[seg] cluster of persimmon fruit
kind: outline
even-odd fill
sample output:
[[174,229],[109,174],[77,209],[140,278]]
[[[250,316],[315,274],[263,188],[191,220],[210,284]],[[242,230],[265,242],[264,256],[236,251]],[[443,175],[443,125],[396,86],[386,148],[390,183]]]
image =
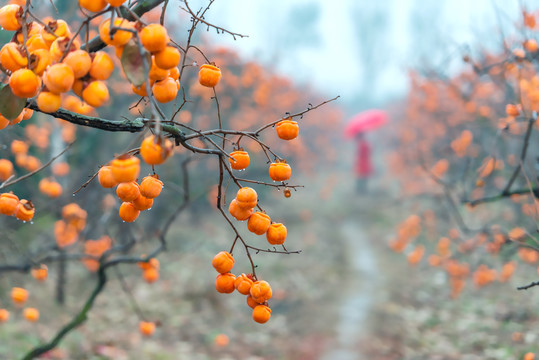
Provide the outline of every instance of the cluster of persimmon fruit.
[[148,283],[152,283],[158,280],[159,278],[160,261],[156,258],[151,258],[146,262],[140,262],[138,263],[138,267],[143,271],[142,276],[144,280]]
[[[237,277],[231,273],[235,261],[231,253],[222,251],[213,258],[212,265],[219,274],[216,279],[215,284],[216,290],[221,293],[231,293],[236,290],[241,294],[246,296],[247,304],[253,309],[252,314],[253,320],[258,323],[265,323],[271,318],[271,311],[268,302],[272,295],[272,290],[269,282],[254,279],[252,274],[243,273]],[[252,187],[242,187],[237,191],[236,196],[229,204],[229,213],[238,221],[247,221],[248,230],[258,235],[265,235],[269,245],[281,245],[285,242],[287,234],[286,226],[281,223],[274,223],[264,211],[253,211],[258,203],[258,195]],[[299,128],[297,122],[289,118],[279,121],[275,126],[278,137],[284,140],[292,140],[298,136]],[[273,181],[287,181],[291,175],[291,168],[283,159],[270,164],[268,172],[270,177]],[[250,162],[249,154],[239,147],[238,149],[230,153],[229,163],[233,170],[244,170],[249,166]],[[287,187],[284,192],[286,197],[290,197],[290,191]]]
[[26,35],[22,31],[22,22],[23,8],[16,4],[10,4],[0,8],[0,26],[6,30],[17,31],[12,41],[4,45],[0,51],[0,65],[11,74],[9,78],[9,85],[14,95],[23,98],[36,98],[37,105],[41,111],[48,113],[56,112],[61,106],[61,95],[71,90],[80,97],[88,104],[94,107],[103,106],[109,99],[109,92],[104,80],[108,80],[114,69],[113,61],[105,52],[101,51],[91,54],[84,50],[80,49],[80,41],[72,36],[72,32],[68,24],[63,20],[44,19],[43,24],[34,21],[27,24]]
[[56,221],[54,225],[54,235],[58,248],[62,249],[74,244],[78,239],[80,234],[86,226],[87,212],[81,208],[77,203],[71,203],[66,205],[62,209],[62,219]]
[[[536,148],[528,147],[528,138],[537,128],[536,113],[539,108],[539,80],[536,69],[539,48],[535,39],[529,39],[526,31],[525,37],[513,51],[487,54],[479,61],[474,61],[468,56],[463,57],[463,61],[473,66],[445,81],[412,74],[412,88],[406,110],[407,115],[401,131],[402,143],[410,145],[421,137],[421,145],[407,153],[400,148],[397,157],[400,177],[406,179],[406,191],[422,195],[431,189],[438,191],[440,186],[446,187],[467,205],[467,211],[475,213],[475,218],[494,224],[477,232],[465,231],[467,238],[455,228],[450,229],[447,236],[440,237],[436,246],[425,245],[409,246],[421,231],[420,218],[414,215],[399,226],[397,238],[390,245],[396,252],[406,252],[410,265],[417,265],[425,257],[429,266],[441,268],[448,276],[451,287],[451,296],[457,298],[469,280],[478,289],[493,283],[508,281],[516,271],[518,261],[538,267],[539,253],[534,249],[528,247],[533,238],[524,228],[516,227],[507,231],[511,223],[524,224],[537,220],[537,205],[531,191],[527,191],[527,178],[522,163],[525,158],[534,157],[533,152]],[[506,261],[499,269],[486,264],[471,265],[459,259],[473,251],[497,256],[501,252]],[[504,198],[522,206],[522,217],[512,208],[496,208],[497,213],[485,208],[489,193],[501,193],[501,197],[489,199],[502,204]],[[427,230],[425,237],[431,237],[437,230],[435,210],[427,210],[423,216]],[[531,14],[523,10],[523,28],[534,31],[538,30],[536,22],[537,13]],[[503,139],[503,146],[494,151],[485,145],[488,136],[495,133]],[[467,174],[476,174],[457,179],[456,174],[469,165],[468,161],[475,163]],[[417,171],[416,175],[428,173],[428,178],[411,175]],[[436,161],[430,169],[424,165],[431,161]],[[515,189],[518,182],[525,191]],[[461,185],[453,187],[458,182],[466,185],[457,190]],[[463,228],[468,219],[463,215]],[[424,256],[432,249],[436,249],[430,255]],[[513,150],[521,147],[522,153]],[[517,96],[506,89],[513,89]],[[414,165],[414,171],[409,170]]]
[[[41,167],[41,163],[39,159],[32,155],[28,155],[29,145],[25,142],[21,140],[13,140],[10,147],[11,151],[15,158],[15,164],[19,167],[31,172],[36,170]],[[3,157],[0,161],[0,181],[6,181],[10,178],[15,175],[15,170],[13,162]]]
[[[34,21],[27,23],[27,31],[23,35],[22,26],[23,7],[17,4],[10,4],[0,8],[0,25],[3,29],[17,32],[12,41],[0,48],[0,64],[9,75],[9,85],[14,95],[23,98],[35,98],[41,112],[52,113],[60,108],[63,95],[71,90],[89,106],[98,107],[105,105],[110,97],[108,88],[105,82],[114,72],[114,62],[105,51],[89,52],[81,47],[81,42],[73,33],[68,23],[61,19],[45,19],[40,22]],[[151,56],[148,77],[153,98],[162,103],[170,102],[175,99],[180,88],[178,67],[181,55],[177,47],[172,46],[166,28],[159,24],[144,24],[140,22],[131,22],[124,18],[116,17],[111,24],[111,19],[104,20],[99,26],[99,36],[106,45],[114,47],[116,56],[122,58],[124,47],[129,44],[135,47],[138,41]],[[213,64],[205,64],[200,67],[199,80],[202,85],[209,87],[215,87],[221,78],[221,70]],[[99,1],[79,0],[80,7],[95,13],[104,10],[107,6],[116,7],[123,5],[126,1]],[[16,119],[1,118],[0,128],[20,122],[24,118],[31,117],[31,113],[25,108]],[[138,86],[132,85],[133,93],[142,96],[148,96],[146,82]]]
[[281,223],[273,223],[268,215],[262,211],[253,212],[258,202],[258,196],[255,190],[249,187],[244,187],[239,189],[236,195],[236,198],[231,201],[229,207],[230,214],[239,221],[243,221],[247,220],[247,227],[249,231],[258,235],[262,235],[266,234],[266,238],[269,244],[274,245],[281,245],[285,242],[287,234],[287,228]]
[[[153,201],[160,195],[163,187],[163,183],[157,174],[150,174],[144,178],[139,185],[137,179],[140,172],[140,161],[137,157],[130,154],[124,154],[111,161],[109,165],[102,166],[98,173],[98,180],[101,186],[105,188],[112,188],[116,186],[116,194],[122,202],[119,211],[119,216],[126,222],[134,222],[138,217],[141,211],[149,210],[153,205]],[[157,165],[162,164],[171,155],[173,146],[172,142],[168,139],[163,139],[154,135],[150,135],[143,140],[139,151],[142,158],[148,165]]]
[[[486,234],[464,241],[457,241],[460,237],[460,232],[454,227],[447,236],[440,237],[435,247],[435,252],[428,256],[427,262],[430,267],[443,269],[447,275],[451,290],[451,298],[458,298],[465,287],[467,279],[471,277],[474,287],[478,289],[497,281],[503,283],[509,281],[516,271],[517,261],[508,261],[498,270],[481,263],[475,270],[470,268],[470,264],[458,260],[459,255],[465,254],[475,247],[484,246],[489,253],[498,253],[500,246],[506,243],[507,239],[516,240],[526,237],[525,231],[520,228],[515,228],[506,235],[499,233],[493,234],[493,241],[489,242]],[[418,237],[422,231],[420,216],[413,214],[399,224],[398,238],[390,243],[390,247],[396,252],[403,252],[413,239]],[[424,259],[427,249],[424,245],[418,244],[406,254],[409,265],[416,266]],[[539,263],[539,255],[536,251],[526,248],[519,248],[518,255],[522,261],[531,264]]]
[[[0,195],[0,213],[8,216],[12,215],[23,221],[32,221],[35,211],[33,204],[27,200],[19,200],[17,196],[11,193],[4,193]],[[15,157],[15,164],[19,167],[24,168],[29,171],[34,171],[41,167],[41,163],[37,157],[28,154],[29,145],[25,141],[19,140],[13,140],[10,147],[11,151]],[[39,183],[38,189],[44,194],[52,198],[56,198],[62,194],[62,188],[60,184],[52,178],[44,178]],[[5,157],[0,160],[0,182],[7,181],[15,175],[14,163]]]
[[[114,72],[114,60],[105,50],[93,52],[84,46],[80,31],[72,31],[68,23],[61,19],[46,18],[39,21],[26,21],[24,5],[14,3],[0,7],[0,25],[4,30],[16,32],[11,40],[0,49],[0,65],[9,78],[8,85],[14,96],[26,99],[33,98],[40,112],[53,113],[62,108],[81,114],[90,114],[93,109],[107,104],[110,97],[107,82]],[[179,49],[171,40],[165,27],[157,23],[146,24],[140,19],[133,21],[123,18],[118,14],[102,21],[98,29],[99,39],[120,59],[134,94],[166,103],[175,99],[180,88],[179,71],[181,56]],[[116,188],[116,194],[122,202],[118,215],[124,222],[134,222],[142,211],[150,209],[162,190],[163,184],[153,166],[162,164],[172,153],[174,144],[157,129],[155,133],[144,138],[139,148],[120,155],[99,169],[97,177],[102,188]],[[229,293],[235,290],[247,296],[247,302],[253,310],[253,319],[259,323],[266,323],[272,314],[267,301],[273,296],[269,282],[256,280],[256,276],[243,274],[237,277],[230,272],[235,262],[231,254],[220,252],[211,262],[219,273],[215,285],[219,292]],[[265,211],[254,211],[258,201],[255,189],[242,187],[228,209],[238,221],[247,221],[247,229],[258,235],[265,235],[269,245],[281,245],[286,241],[287,229],[282,223],[273,223]],[[75,244],[86,223],[87,213],[75,204],[67,204],[62,211],[62,219],[55,222],[54,233],[59,249]],[[19,199],[12,193],[0,194],[0,213],[14,216],[25,221],[31,220],[35,210],[31,202]],[[98,258],[111,248],[112,240],[105,235],[98,239],[84,241],[84,253],[89,256],[81,260],[90,272],[99,270]],[[221,79],[221,70],[213,63],[200,65],[198,76],[199,85],[210,88],[217,86]],[[96,13],[123,6],[126,0],[78,0],[81,9]],[[268,174],[273,181],[285,183],[291,176],[292,170],[285,160],[275,156],[276,160],[269,165]],[[147,72],[144,83],[132,81],[123,64],[135,54],[141,59]],[[274,124],[279,139],[292,140],[298,136],[299,126],[290,116]],[[154,257],[138,264],[146,282],[153,283],[159,279],[159,261]],[[249,166],[249,154],[240,148],[229,154],[230,167],[235,170],[243,170]],[[53,198],[62,195],[62,187],[52,178],[44,178],[39,185],[41,192]],[[0,115],[0,129],[32,117],[32,110],[24,108],[14,120]],[[0,159],[0,180],[4,181],[13,176],[13,164],[6,159]],[[138,328],[145,337],[154,334],[156,323],[141,320]],[[139,156],[153,171],[139,182],[140,165]],[[33,166],[25,167],[30,171],[37,170],[41,164],[37,159]],[[46,278],[46,267],[41,266],[41,276]],[[290,198],[290,190],[285,188],[284,195]],[[19,152],[28,158],[27,149]],[[69,95],[70,90],[77,96]]]
[[34,216],[35,210],[34,206],[31,201],[24,199],[19,199],[17,195],[13,194],[13,192],[9,192],[0,194],[0,214],[10,216],[14,216],[18,219],[25,222],[32,220]]
[[237,290],[240,294],[245,295],[248,306],[252,308],[252,319],[258,323],[265,323],[271,318],[271,310],[267,301],[272,297],[272,290],[270,284],[263,280],[255,280],[252,275],[243,273],[236,277],[231,271],[234,265],[235,261],[232,255],[229,252],[223,251],[216,254],[212,261],[212,265],[219,274],[216,279],[215,284],[216,290],[221,293],[229,294]]

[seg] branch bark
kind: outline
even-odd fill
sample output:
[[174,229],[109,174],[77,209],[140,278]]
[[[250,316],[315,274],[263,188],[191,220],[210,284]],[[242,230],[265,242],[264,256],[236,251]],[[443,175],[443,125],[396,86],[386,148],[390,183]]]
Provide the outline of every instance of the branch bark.
[[[58,111],[51,113],[45,113],[54,117],[62,119],[77,125],[95,128],[97,129],[114,132],[139,132],[143,130],[145,125],[144,120],[145,119],[139,118],[132,120],[109,120],[97,117],[83,115],[60,108]],[[26,108],[41,112],[38,107],[36,101],[28,101]]]

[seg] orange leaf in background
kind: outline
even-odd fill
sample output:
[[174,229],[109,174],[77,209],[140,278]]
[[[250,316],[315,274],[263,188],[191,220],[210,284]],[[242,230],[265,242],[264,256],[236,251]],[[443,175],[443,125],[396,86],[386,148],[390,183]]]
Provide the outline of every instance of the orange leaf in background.
[[401,239],[396,239],[392,241],[391,241],[389,245],[392,250],[398,253],[400,253],[403,251],[407,244],[407,241],[405,241]]
[[501,272],[500,270],[499,281],[501,282],[505,282],[509,280],[512,276],[513,275],[517,265],[516,262],[512,261],[503,265]]
[[425,247],[422,245],[418,245],[408,256],[408,261],[410,265],[417,265],[421,260],[425,252]]
[[112,241],[109,236],[104,235],[100,238],[96,240],[87,240],[84,245],[84,250],[85,254],[93,257],[96,259],[88,258],[82,259],[83,264],[86,266],[89,271],[93,272],[97,271],[99,267],[99,263],[98,258],[111,248]]
[[488,177],[492,172],[494,170],[496,161],[495,159],[491,157],[487,157],[484,161],[482,166],[478,169],[479,175],[482,178]]
[[497,272],[493,269],[488,268],[486,265],[482,264],[476,270],[473,275],[473,279],[474,283],[478,289],[479,288],[482,287],[494,281],[497,277]]
[[515,117],[519,116],[522,110],[520,104],[516,105],[512,104],[507,104],[506,107],[506,112],[508,116]]
[[442,259],[439,255],[431,254],[428,259],[428,262],[430,266],[435,267],[440,266],[442,261]]
[[525,262],[529,263],[530,264],[534,264],[538,262],[539,260],[539,256],[538,252],[532,249],[528,248],[519,248],[518,253],[519,257]]
[[451,243],[450,239],[446,237],[442,237],[439,241],[437,247],[438,254],[442,257],[448,257],[452,254],[449,248]]
[[456,277],[452,277],[451,279],[450,277],[451,294],[451,298],[455,299],[459,297],[465,286],[465,280],[462,278]]
[[460,236],[460,231],[458,229],[454,228],[453,228],[449,230],[449,237],[452,239],[458,239]]
[[431,173],[435,176],[439,178],[443,177],[446,172],[448,171],[449,167],[449,161],[446,159],[440,159],[431,169]]
[[465,156],[467,150],[472,143],[473,139],[473,134],[468,130],[464,130],[459,137],[451,142],[451,147],[458,157],[462,157]]
[[536,26],[536,19],[534,15],[525,11],[523,11],[523,17],[524,21],[523,21],[525,26],[530,29],[534,29]]
[[525,230],[523,228],[519,227],[516,227],[509,231],[508,236],[511,240],[520,240],[526,236],[527,234]]

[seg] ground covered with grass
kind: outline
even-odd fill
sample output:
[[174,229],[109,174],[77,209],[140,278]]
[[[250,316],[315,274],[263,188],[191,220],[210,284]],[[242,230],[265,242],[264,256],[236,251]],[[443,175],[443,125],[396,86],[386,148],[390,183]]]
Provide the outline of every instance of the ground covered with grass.
[[[320,198],[305,192],[294,192],[291,199],[287,199],[279,192],[268,199],[265,208],[277,220],[285,222],[289,230],[287,243],[288,250],[302,250],[301,254],[284,255],[261,253],[254,255],[259,278],[269,281],[273,289],[271,321],[263,325],[254,322],[244,296],[238,293],[218,294],[214,287],[216,273],[211,264],[211,259],[217,252],[229,249],[234,235],[217,211],[207,207],[203,219],[196,213],[185,212],[178,219],[170,233],[168,251],[159,255],[160,265],[160,280],[150,285],[143,281],[140,269],[135,265],[125,265],[108,271],[110,279],[105,290],[98,298],[84,325],[69,334],[55,351],[48,356],[52,359],[250,359],[312,359],[319,355],[334,336],[338,317],[341,280],[347,269],[346,250],[343,235],[337,226],[327,226],[330,222],[338,223],[342,212],[335,199],[328,198],[323,206],[318,206]],[[68,270],[66,305],[54,304],[55,269],[50,269],[50,277],[45,283],[37,283],[29,275],[17,275],[12,281],[27,287],[32,294],[29,305],[41,309],[41,318],[37,324],[26,323],[19,312],[13,311],[11,320],[0,326],[0,338],[10,340],[0,342],[0,359],[18,359],[33,346],[48,340],[79,310],[95,284],[95,275],[89,273],[81,264],[69,263]],[[153,337],[145,338],[138,333],[138,323],[141,318],[158,322],[158,327]],[[249,272],[250,267],[242,246],[235,249],[236,262],[233,272]],[[266,239],[246,232],[244,223],[238,227],[255,246],[268,247]],[[153,244],[142,244],[138,249],[142,252],[151,249]],[[220,343],[218,335],[226,335],[229,344]],[[9,286],[1,290],[8,295]]]
[[[265,209],[278,220],[285,222],[289,230],[287,245],[289,250],[302,249],[301,254],[280,255],[261,253],[254,256],[259,277],[270,282],[274,290],[271,321],[263,325],[253,322],[244,296],[237,293],[226,295],[217,293],[213,285],[216,274],[211,265],[213,254],[230,247],[233,236],[218,213],[209,207],[203,219],[196,213],[186,212],[179,217],[170,234],[168,251],[158,256],[161,263],[160,280],[153,284],[145,283],[136,264],[109,271],[110,280],[83,326],[69,334],[57,349],[47,356],[51,359],[321,359],[359,359],[382,360],[413,359],[522,359],[526,352],[535,351],[539,330],[538,290],[517,291],[516,287],[537,279],[536,270],[531,266],[520,265],[509,283],[494,283],[478,290],[469,284],[458,299],[451,299],[447,276],[443,271],[429,267],[425,260],[415,267],[408,265],[405,257],[389,250],[388,244],[402,215],[392,199],[375,185],[369,194],[355,194],[352,181],[341,181],[337,187],[330,177],[316,179],[315,190],[294,192],[291,199],[285,199],[278,191],[267,199]],[[90,293],[96,279],[82,265],[71,263],[68,268],[67,298],[65,306],[54,304],[55,269],[51,269],[49,281],[39,283],[25,275],[19,275],[11,281],[27,285],[31,292],[31,305],[41,309],[41,320],[35,324],[26,323],[19,312],[13,311],[11,320],[0,327],[0,355],[1,359],[17,359],[32,347],[47,340],[81,308],[83,297]],[[157,321],[158,327],[153,337],[144,339],[137,330],[140,318]],[[236,248],[234,273],[249,272],[249,265],[242,248]],[[265,239],[247,234],[252,243],[264,247]]]

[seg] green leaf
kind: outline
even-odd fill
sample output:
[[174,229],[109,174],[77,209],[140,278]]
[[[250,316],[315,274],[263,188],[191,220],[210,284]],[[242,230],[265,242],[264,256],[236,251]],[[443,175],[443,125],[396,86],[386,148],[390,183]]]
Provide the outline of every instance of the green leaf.
[[23,110],[26,105],[27,99],[19,97],[13,94],[9,85],[7,84],[0,84],[0,114],[9,120],[15,120],[18,116]]
[[143,55],[146,59],[147,63],[150,68],[151,64],[151,54],[144,50],[142,56],[139,50],[139,46],[137,44],[134,39],[131,39],[124,47],[121,59],[122,68],[127,78],[135,87],[139,87],[147,80],[148,74],[144,72]]

